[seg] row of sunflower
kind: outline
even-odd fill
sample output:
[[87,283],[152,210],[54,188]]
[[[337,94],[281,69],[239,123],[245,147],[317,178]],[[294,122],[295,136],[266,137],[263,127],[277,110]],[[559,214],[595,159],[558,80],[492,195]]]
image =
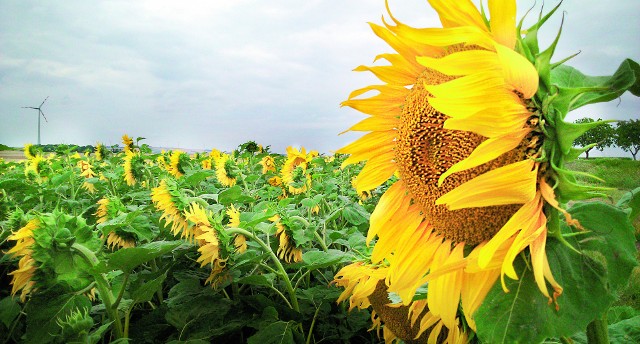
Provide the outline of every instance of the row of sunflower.
[[[135,341],[207,340],[238,341],[267,339],[275,329],[291,340],[348,340],[361,337],[374,342],[377,336],[367,330],[368,311],[348,318],[346,306],[336,304],[341,289],[329,284],[340,265],[368,253],[364,238],[369,214],[376,200],[376,192],[357,194],[352,187],[352,177],[361,167],[355,166],[340,171],[343,156],[321,156],[317,152],[289,147],[284,155],[274,154],[251,141],[230,153],[215,151],[191,154],[178,150],[154,153],[146,145],[124,134],[122,151],[114,153],[99,143],[92,154],[74,152],[72,147],[46,155],[30,144],[23,148],[27,159],[20,163],[0,163],[0,218],[3,279],[0,299],[3,340],[33,342],[70,341],[101,342],[128,338]],[[151,336],[146,326],[160,330]]]

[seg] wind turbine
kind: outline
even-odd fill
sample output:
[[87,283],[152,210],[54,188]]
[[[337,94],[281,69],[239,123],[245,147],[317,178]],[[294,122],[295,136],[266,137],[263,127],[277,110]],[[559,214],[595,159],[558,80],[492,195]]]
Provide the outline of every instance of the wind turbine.
[[38,110],[38,137],[37,144],[40,145],[41,143],[40,127],[41,125],[40,116],[42,116],[45,120],[47,123],[48,121],[46,118],[46,117],[41,109],[44,103],[45,103],[49,96],[47,96],[40,105],[39,107],[21,107],[24,108],[33,109]]

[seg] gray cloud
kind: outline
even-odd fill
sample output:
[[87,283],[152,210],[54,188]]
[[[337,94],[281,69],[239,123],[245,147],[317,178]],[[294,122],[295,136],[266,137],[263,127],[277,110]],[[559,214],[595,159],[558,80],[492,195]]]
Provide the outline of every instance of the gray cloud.
[[[50,95],[44,109],[50,121],[42,126],[43,142],[89,144],[99,141],[108,144],[118,143],[122,134],[146,137],[149,144],[173,147],[232,149],[244,141],[254,140],[282,152],[287,145],[299,145],[326,152],[336,149],[356,138],[358,134],[337,135],[364,117],[356,111],[338,106],[352,90],[376,82],[370,75],[350,71],[359,64],[371,64],[375,55],[391,50],[369,30],[367,22],[379,23],[384,10],[384,1],[354,0],[339,2],[324,0],[307,1],[281,0],[265,2],[255,0],[217,1],[76,1],[63,2],[3,1],[0,7],[0,143],[17,146],[36,141],[36,115],[20,107],[36,105]],[[571,63],[587,74],[611,74],[624,57],[639,58],[640,47],[636,44],[640,27],[633,14],[640,12],[640,4],[633,2],[616,3],[614,7],[595,0],[564,2],[563,7],[567,12],[558,58],[583,50]],[[437,15],[421,0],[402,0],[389,3],[396,17],[413,26],[438,26]],[[593,105],[569,117],[596,116],[621,119],[639,116],[640,101],[624,95],[620,104]],[[541,38],[547,44],[553,39],[560,20],[557,15]],[[520,17],[533,2],[524,0],[519,6]]]

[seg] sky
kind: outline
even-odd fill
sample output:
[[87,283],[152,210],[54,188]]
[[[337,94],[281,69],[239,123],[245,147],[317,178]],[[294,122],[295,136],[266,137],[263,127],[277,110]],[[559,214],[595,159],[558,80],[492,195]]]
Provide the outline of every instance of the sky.
[[[370,73],[351,71],[359,65],[372,65],[375,55],[393,51],[372,32],[367,22],[380,23],[385,10],[384,0],[235,0],[231,1],[123,0],[106,1],[78,0],[52,1],[0,0],[0,143],[15,147],[37,142],[37,111],[21,107],[38,105],[49,96],[42,109],[48,120],[41,123],[42,143],[93,144],[100,142],[108,145],[119,144],[121,136],[144,137],[150,146],[231,150],[250,139],[281,153],[290,144],[329,153],[360,137],[361,133],[340,133],[365,117],[353,109],[340,106],[352,90],[378,82]],[[611,75],[626,57],[640,62],[640,1],[565,0],[561,7],[565,17],[563,31],[555,56],[557,60],[581,51],[569,64],[589,75]],[[640,100],[627,93],[618,100],[605,104],[590,105],[569,114],[568,120],[586,117],[613,119],[640,118]],[[425,0],[390,0],[390,8],[396,18],[413,27],[440,27],[438,17]],[[544,27],[540,37],[542,47],[546,47],[554,38],[563,16],[559,11]],[[518,18],[522,17],[535,1],[518,2]],[[525,23],[531,23],[540,9],[539,2]],[[550,9],[557,1],[546,1],[545,8]]]

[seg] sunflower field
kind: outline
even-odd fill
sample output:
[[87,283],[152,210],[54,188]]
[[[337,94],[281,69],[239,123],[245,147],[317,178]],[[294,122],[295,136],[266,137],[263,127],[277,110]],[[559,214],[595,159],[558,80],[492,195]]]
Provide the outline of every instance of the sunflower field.
[[126,342],[125,337],[134,343],[181,342],[197,343],[210,341],[263,343],[280,342],[375,342],[376,334],[369,332],[369,312],[348,313],[348,305],[335,303],[343,290],[331,283],[341,264],[368,253],[364,238],[370,212],[378,194],[356,194],[351,185],[357,166],[341,169],[342,156],[327,157],[291,148],[286,155],[271,154],[251,141],[228,155],[219,151],[190,155],[180,151],[156,153],[124,136],[125,151],[114,154],[99,145],[94,155],[65,151],[44,156],[31,145],[24,149],[28,159],[20,163],[0,163],[0,204],[2,291],[0,306],[1,342]]

